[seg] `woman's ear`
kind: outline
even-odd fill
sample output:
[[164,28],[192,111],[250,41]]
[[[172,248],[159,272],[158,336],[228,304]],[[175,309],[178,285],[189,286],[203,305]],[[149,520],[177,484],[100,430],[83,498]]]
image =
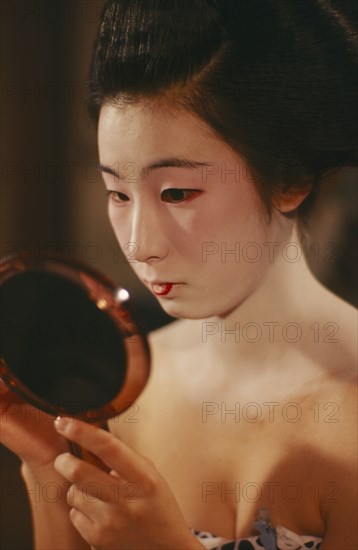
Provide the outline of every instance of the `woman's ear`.
[[313,176],[306,176],[301,179],[299,186],[294,186],[288,189],[283,187],[278,193],[274,201],[274,205],[276,209],[282,213],[288,213],[293,211],[298,208],[311,192],[313,185]]

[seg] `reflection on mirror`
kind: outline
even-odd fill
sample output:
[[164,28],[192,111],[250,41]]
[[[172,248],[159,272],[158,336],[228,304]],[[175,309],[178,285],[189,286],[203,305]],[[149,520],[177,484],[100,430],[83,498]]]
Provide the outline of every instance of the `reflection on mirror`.
[[133,403],[145,386],[149,373],[150,358],[147,340],[134,315],[128,292],[115,286],[107,277],[77,261],[58,254],[48,252],[35,257],[25,253],[3,260],[0,264],[1,306],[1,357],[0,376],[9,387],[35,406],[50,414],[73,416],[94,422],[101,422],[122,412]]

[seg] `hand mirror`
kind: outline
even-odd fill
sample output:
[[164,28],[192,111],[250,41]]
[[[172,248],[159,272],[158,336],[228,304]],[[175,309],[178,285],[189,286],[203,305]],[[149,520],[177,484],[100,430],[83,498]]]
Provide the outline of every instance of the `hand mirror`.
[[92,422],[100,423],[119,414],[131,406],[144,388],[149,375],[150,357],[148,342],[135,316],[128,291],[115,286],[107,277],[82,263],[57,253],[45,252],[40,255],[26,253],[4,259],[0,264],[1,327],[0,362],[0,376],[10,389],[36,407],[54,416],[69,416]]

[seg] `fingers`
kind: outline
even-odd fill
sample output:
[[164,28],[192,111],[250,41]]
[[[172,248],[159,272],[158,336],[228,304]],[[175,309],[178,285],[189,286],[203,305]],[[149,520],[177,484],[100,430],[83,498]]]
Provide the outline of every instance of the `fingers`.
[[108,475],[103,471],[93,465],[86,462],[68,453],[58,455],[54,462],[54,466],[57,471],[67,479],[73,483],[82,484],[86,483],[90,489],[92,486],[92,495],[96,486],[103,485],[103,490],[102,495],[105,500],[110,496],[107,487],[110,484],[114,482],[113,478]]
[[126,479],[131,481],[144,488],[150,483],[149,461],[128,447],[122,442],[109,433],[99,428],[81,421],[67,418],[58,418],[55,422],[55,426],[58,431],[68,439],[87,449],[99,457],[110,468]]
[[93,522],[87,515],[78,509],[72,508],[70,512],[70,518],[72,523],[82,537],[90,546],[91,550],[98,550],[101,548],[119,548],[117,538],[115,547],[111,542],[110,534],[108,536],[108,518],[103,525],[97,521]]
[[75,485],[72,485],[68,491],[67,496],[67,503],[73,508],[82,512],[88,518],[92,521],[102,521],[106,516],[107,504],[97,498],[97,496],[91,495],[87,486],[83,487]]
[[[82,537],[86,540],[88,539],[88,534],[93,528],[94,522],[82,512],[74,508],[70,509],[70,519],[75,528],[76,528]],[[91,548],[95,548],[92,545]]]
[[[84,461],[68,453],[63,453],[57,457],[54,463],[56,471],[72,483],[76,484],[76,488],[82,493],[82,498],[89,502],[97,502],[100,500],[107,502],[128,502],[130,496],[135,497],[137,488],[134,483],[130,483],[116,475],[108,474],[95,466]],[[70,505],[77,507],[76,503],[68,501]]]

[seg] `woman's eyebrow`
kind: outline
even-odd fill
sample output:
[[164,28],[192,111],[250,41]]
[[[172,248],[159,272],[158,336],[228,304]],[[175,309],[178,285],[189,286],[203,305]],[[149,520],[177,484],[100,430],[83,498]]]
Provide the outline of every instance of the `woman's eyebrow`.
[[[150,172],[156,169],[170,167],[196,169],[203,166],[211,166],[212,163],[201,162],[183,158],[175,157],[171,157],[158,160],[151,164],[142,168],[139,174],[141,178],[146,178]],[[106,172],[122,180],[126,179],[117,169],[117,171],[111,167],[100,163],[97,166],[102,172]],[[136,164],[133,162],[131,162],[126,165],[131,167]]]

